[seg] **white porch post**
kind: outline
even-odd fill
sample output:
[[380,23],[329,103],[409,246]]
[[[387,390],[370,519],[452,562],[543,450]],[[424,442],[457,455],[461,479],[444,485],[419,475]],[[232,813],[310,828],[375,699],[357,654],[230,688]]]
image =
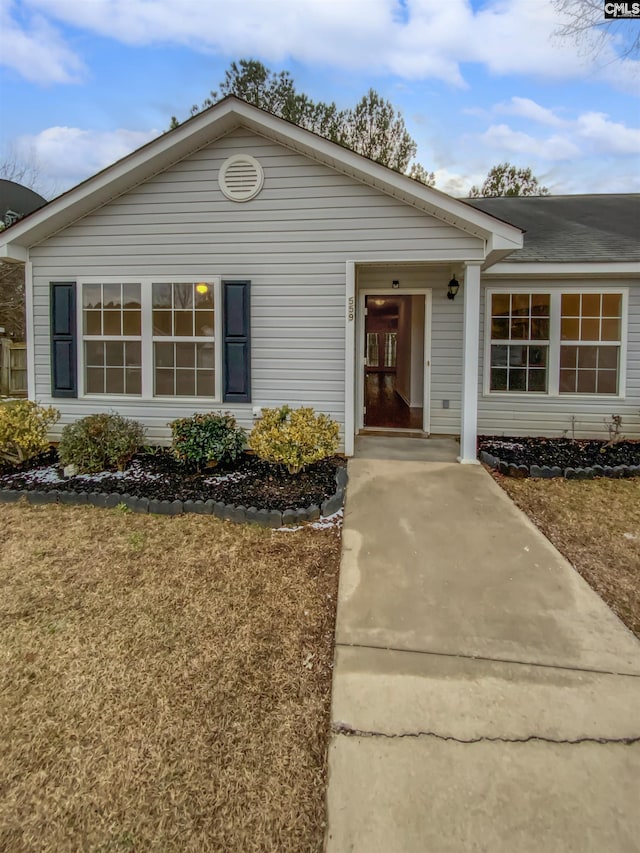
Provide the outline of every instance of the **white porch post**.
[[346,261],[346,293],[345,316],[345,365],[344,424],[344,450],[346,456],[353,456],[355,440],[355,277],[355,261]]
[[29,400],[36,401],[35,376],[34,330],[33,282],[33,268],[31,260],[25,261],[25,304],[26,334],[25,338],[27,347],[27,395]]
[[479,347],[480,302],[480,263],[466,263],[462,291],[464,302],[463,347],[463,362],[460,453],[459,462],[463,464],[478,464],[476,447],[477,443],[477,430]]

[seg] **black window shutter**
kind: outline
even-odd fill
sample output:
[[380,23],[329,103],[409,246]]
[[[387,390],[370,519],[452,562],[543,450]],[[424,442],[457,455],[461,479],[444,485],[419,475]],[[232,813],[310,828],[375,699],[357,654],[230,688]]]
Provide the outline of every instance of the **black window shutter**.
[[76,335],[76,282],[51,282],[50,288],[51,342],[51,392],[53,397],[77,398],[77,358]]
[[223,402],[247,403],[251,401],[250,368],[250,281],[222,281],[223,295]]

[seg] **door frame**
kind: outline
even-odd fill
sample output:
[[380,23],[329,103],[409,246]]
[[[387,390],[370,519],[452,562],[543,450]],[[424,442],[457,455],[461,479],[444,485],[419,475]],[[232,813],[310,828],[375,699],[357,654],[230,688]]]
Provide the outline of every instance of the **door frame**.
[[[355,382],[356,390],[355,399],[356,407],[355,420],[356,434],[364,429],[365,373],[365,300],[367,296],[394,296],[403,295],[424,297],[424,365],[423,388],[423,420],[422,431],[428,436],[430,432],[430,407],[431,369],[431,336],[432,288],[364,288],[358,291],[358,299],[357,322],[355,348]],[[395,432],[406,432],[409,430],[396,428],[379,428],[391,434]]]

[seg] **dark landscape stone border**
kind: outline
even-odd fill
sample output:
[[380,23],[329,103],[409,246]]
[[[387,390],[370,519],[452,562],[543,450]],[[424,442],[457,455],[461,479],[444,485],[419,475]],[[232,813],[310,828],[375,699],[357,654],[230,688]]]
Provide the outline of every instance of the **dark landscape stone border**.
[[519,478],[529,477],[546,479],[557,478],[584,480],[604,477],[617,479],[640,476],[640,465],[623,465],[613,466],[567,467],[530,465],[509,463],[483,450],[478,453],[480,461],[502,474],[508,476]]
[[103,508],[114,508],[122,503],[134,512],[173,516],[188,513],[209,515],[239,523],[251,523],[270,528],[297,525],[332,515],[344,506],[344,498],[348,477],[346,467],[339,467],[335,474],[336,492],[321,503],[296,509],[288,509],[283,511],[229,504],[212,500],[159,500],[118,493],[59,491],[34,491],[22,489],[0,489],[0,503],[15,503],[25,496],[30,504],[37,505],[57,503],[67,505],[91,505]]

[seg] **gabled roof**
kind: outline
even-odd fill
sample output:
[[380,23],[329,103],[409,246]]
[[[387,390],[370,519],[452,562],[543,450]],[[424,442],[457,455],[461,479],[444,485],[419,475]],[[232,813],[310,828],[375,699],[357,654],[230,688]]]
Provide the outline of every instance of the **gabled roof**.
[[526,232],[524,247],[511,254],[508,259],[509,264],[537,262],[575,263],[596,262],[620,263],[640,261],[640,194],[588,195],[482,198],[466,200],[469,205],[518,226]]
[[17,223],[0,235],[0,256],[25,260],[28,248],[44,240],[202,148],[242,126],[375,188],[466,232],[486,241],[486,256],[493,263],[523,245],[521,230],[438,190],[422,184],[307,130],[232,96],[221,101],[172,130],[155,139],[53,200],[43,208]]

